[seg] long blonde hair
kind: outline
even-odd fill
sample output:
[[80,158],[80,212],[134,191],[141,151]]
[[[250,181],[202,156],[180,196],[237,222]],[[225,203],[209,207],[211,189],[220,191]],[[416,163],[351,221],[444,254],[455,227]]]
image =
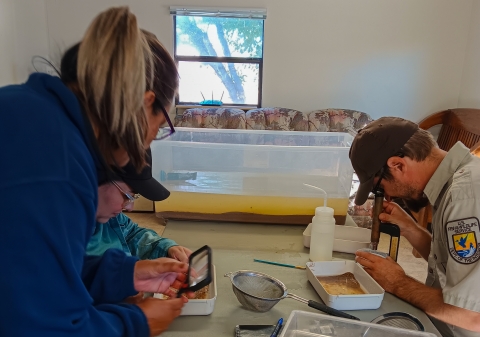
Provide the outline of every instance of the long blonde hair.
[[154,34],[146,30],[142,30],[152,53],[154,69],[150,69],[147,63],[147,71],[149,74],[153,70],[153,81],[149,84],[147,84],[147,90],[152,90],[155,94],[154,113],[161,113],[161,109],[171,105],[173,101],[179,85],[179,76],[177,67],[175,62],[171,56]]
[[[98,147],[108,163],[114,162],[113,151],[120,148],[126,150],[133,165],[139,170],[145,165],[145,136],[147,129],[147,117],[144,108],[144,95],[147,87],[151,87],[153,82],[153,59],[151,51],[144,34],[139,29],[136,18],[130,11],[128,7],[115,7],[100,13],[92,22],[86,32],[78,49],[77,72],[77,81],[80,99],[92,124],[96,127]],[[150,70],[147,75],[146,69]]]

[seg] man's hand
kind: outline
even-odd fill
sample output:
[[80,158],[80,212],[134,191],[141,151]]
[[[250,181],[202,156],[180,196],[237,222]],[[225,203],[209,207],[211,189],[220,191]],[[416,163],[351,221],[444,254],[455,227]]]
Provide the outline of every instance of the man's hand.
[[188,263],[189,259],[189,257],[192,253],[193,252],[189,249],[181,246],[174,246],[168,249],[168,255],[169,257],[179,261],[182,262]]
[[472,331],[480,332],[480,313],[445,303],[443,297],[442,289],[430,287],[406,275],[402,268],[389,257],[383,258],[369,253],[358,251],[356,254],[356,261],[362,265],[365,269],[386,291],[415,306],[429,315],[434,317],[446,323],[454,325]]
[[355,260],[364,267],[365,271],[386,291],[395,294],[396,289],[407,276],[402,268],[390,257],[384,258],[367,252],[357,251]]
[[163,300],[152,298],[147,298],[136,304],[142,310],[146,317],[150,330],[150,336],[156,336],[164,332],[176,317],[180,315],[184,302],[183,298],[178,298]]
[[417,228],[417,225],[414,219],[404,210],[396,203],[392,202],[384,201],[383,204],[383,212],[379,215],[379,219],[384,222],[386,222],[398,225],[401,231],[401,235],[405,236],[407,234],[411,231]]
[[427,262],[430,251],[432,237],[430,233],[424,228],[418,225],[414,219],[410,216],[396,203],[384,201],[383,204],[383,213],[379,214],[379,219],[382,221],[398,225],[401,231],[401,235],[405,237],[409,242],[421,255]]
[[141,291],[161,293],[171,297],[176,297],[176,293],[169,288],[180,289],[185,281],[188,268],[188,264],[168,258],[159,258],[152,260],[140,260],[135,264],[134,273],[134,286],[137,291]]

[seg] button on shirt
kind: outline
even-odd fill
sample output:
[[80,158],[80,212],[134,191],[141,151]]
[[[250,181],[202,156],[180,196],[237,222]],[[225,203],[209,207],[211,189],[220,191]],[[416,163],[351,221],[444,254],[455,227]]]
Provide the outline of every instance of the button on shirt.
[[[424,191],[434,208],[432,222],[432,240],[430,254],[428,260],[429,272],[426,281],[426,285],[442,289],[444,303],[480,313],[480,289],[478,285],[480,280],[480,230],[479,226],[480,212],[480,158],[474,157],[462,143],[457,142],[447,154],[429,181]],[[476,333],[434,320],[435,324],[444,336],[480,336],[480,333]]]

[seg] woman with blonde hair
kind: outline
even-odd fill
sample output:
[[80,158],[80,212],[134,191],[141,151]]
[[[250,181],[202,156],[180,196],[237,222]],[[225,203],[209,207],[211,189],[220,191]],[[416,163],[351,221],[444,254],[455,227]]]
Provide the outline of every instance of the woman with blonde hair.
[[178,287],[184,281],[187,264],[166,258],[140,261],[117,250],[109,250],[101,257],[84,257],[86,246],[95,224],[98,185],[112,179],[110,166],[123,167],[129,160],[139,172],[145,165],[145,150],[154,138],[163,138],[174,131],[172,126],[166,131],[160,127],[168,117],[167,110],[171,105],[178,86],[178,74],[174,61],[153,34],[139,30],[135,16],[125,7],[107,9],[94,19],[81,42],[67,51],[62,58],[61,78],[33,73],[25,84],[0,88],[0,145],[2,160],[0,167],[0,200],[3,216],[0,244],[4,256],[0,284],[2,290],[0,336],[152,336],[161,333],[180,312],[186,299],[158,300],[150,298],[133,305],[121,302],[140,291],[161,292],[172,295],[170,287]]

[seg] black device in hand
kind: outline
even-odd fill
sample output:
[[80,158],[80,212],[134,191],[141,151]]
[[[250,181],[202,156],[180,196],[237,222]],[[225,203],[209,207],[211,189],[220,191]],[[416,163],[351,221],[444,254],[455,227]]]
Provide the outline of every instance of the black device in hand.
[[187,275],[184,286],[178,291],[177,297],[180,297],[182,293],[189,291],[193,292],[198,290],[208,285],[212,282],[212,253],[211,249],[207,244],[191,254],[189,258],[189,265]]
[[235,337],[270,337],[271,335],[274,331],[276,327],[276,325],[237,325],[235,329]]

